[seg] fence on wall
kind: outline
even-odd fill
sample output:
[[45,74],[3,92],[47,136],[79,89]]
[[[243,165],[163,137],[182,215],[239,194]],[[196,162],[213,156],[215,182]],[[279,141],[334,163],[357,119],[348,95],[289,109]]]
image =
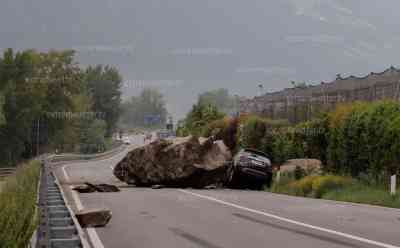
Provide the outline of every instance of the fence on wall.
[[372,73],[365,77],[361,78],[351,76],[347,78],[340,78],[330,83],[323,83],[316,85],[286,89],[282,91],[266,94],[262,96],[240,101],[240,112],[245,113],[252,113],[273,119],[287,119],[292,123],[296,123],[309,120],[321,112],[325,112],[331,110],[338,104],[359,101],[365,101],[369,102],[386,99],[400,100],[400,70],[393,67],[381,73]]

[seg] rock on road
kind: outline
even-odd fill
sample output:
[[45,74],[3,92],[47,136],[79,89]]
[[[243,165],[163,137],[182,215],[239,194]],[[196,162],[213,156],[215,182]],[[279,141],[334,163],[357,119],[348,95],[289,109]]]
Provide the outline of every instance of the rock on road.
[[[95,229],[101,243],[105,248],[155,247],[202,247],[206,248],[265,247],[294,247],[298,248],[321,247],[400,247],[400,210],[321,200],[294,197],[263,192],[225,189],[220,190],[158,189],[123,187],[119,193],[103,193],[79,194],[79,200],[84,207],[105,207],[112,210],[113,218],[106,227]],[[112,174],[112,169],[123,157],[126,151],[111,158],[104,160],[72,164],[61,166],[56,169],[56,175],[64,185],[64,189],[69,191],[68,182],[78,183],[85,181],[105,183],[114,183],[118,181]]]

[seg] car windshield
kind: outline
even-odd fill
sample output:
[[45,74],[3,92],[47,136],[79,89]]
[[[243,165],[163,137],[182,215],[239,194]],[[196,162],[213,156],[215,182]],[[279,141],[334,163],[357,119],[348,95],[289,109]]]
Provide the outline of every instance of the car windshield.
[[400,185],[400,0],[0,0],[0,248],[44,247],[121,248],[183,247],[216,248],[288,247],[345,248],[351,247],[400,248]]

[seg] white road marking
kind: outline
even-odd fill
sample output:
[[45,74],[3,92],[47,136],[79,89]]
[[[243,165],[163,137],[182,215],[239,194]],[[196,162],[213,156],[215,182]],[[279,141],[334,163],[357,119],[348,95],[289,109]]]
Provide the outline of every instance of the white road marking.
[[62,169],[64,176],[65,179],[69,184],[70,180],[68,173],[66,171],[66,167],[69,165],[64,165],[62,168]]
[[294,220],[272,214],[257,210],[249,208],[215,198],[203,195],[180,189],[179,191],[187,194],[219,203],[223,205],[233,207],[242,210],[261,215],[289,223],[308,228],[332,234],[350,239],[373,245],[380,247],[389,248],[400,248],[400,246],[397,246],[376,241],[349,234],[321,227],[308,224]]
[[[93,247],[96,248],[104,248],[104,247],[95,229],[96,228],[86,228],[88,235]],[[77,192],[74,190],[72,190],[73,186],[70,186],[72,194],[72,197],[75,203],[78,212],[83,210],[84,208],[82,203],[79,197]],[[69,176],[66,170],[66,167],[68,167],[68,165],[64,165],[62,168],[63,173],[66,180],[68,182],[70,181]]]
[[72,197],[76,205],[76,207],[78,211],[78,212],[83,210],[84,208],[82,203],[79,197],[77,192],[71,188],[73,188],[73,186],[70,186],[71,191],[72,193]]
[[95,229],[96,228],[88,228],[86,229],[87,231],[89,236],[93,246],[95,247],[93,248],[104,248],[104,246],[97,233]]
[[[104,246],[100,238],[97,233],[95,228],[86,228],[89,238],[94,248],[104,248]],[[84,208],[82,203],[77,192],[73,190],[72,191],[72,186],[69,187],[71,187],[72,197],[76,205],[78,211],[80,211]],[[111,157],[101,160],[97,160],[94,162],[104,162],[109,161],[115,159],[115,157],[119,156],[128,148],[130,149],[131,148],[136,146],[129,146],[120,152]],[[64,175],[64,177],[67,183],[71,182],[70,181],[70,178],[66,170],[69,166],[80,164],[78,163],[76,164],[71,164],[62,166],[62,171]],[[111,169],[114,169],[114,166],[110,166]]]

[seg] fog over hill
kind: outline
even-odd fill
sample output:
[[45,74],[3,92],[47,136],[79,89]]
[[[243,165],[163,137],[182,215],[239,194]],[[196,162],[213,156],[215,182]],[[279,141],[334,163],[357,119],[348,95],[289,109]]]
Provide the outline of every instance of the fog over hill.
[[253,0],[245,1],[239,0],[71,0],[67,1],[55,0],[2,0],[0,10],[0,48],[72,48],[78,50],[78,58],[83,64],[106,63],[117,66],[125,77],[124,93],[126,97],[137,93],[146,85],[160,88],[165,93],[170,111],[178,118],[184,115],[201,91],[223,87],[228,88],[232,94],[251,96],[257,94],[257,86],[261,81],[267,91],[278,90],[289,86],[291,80],[312,82],[316,83],[333,80],[338,72],[344,75],[364,75],[371,71],[380,72],[391,65],[399,66],[400,22],[397,12],[400,6],[400,2],[396,0]]

